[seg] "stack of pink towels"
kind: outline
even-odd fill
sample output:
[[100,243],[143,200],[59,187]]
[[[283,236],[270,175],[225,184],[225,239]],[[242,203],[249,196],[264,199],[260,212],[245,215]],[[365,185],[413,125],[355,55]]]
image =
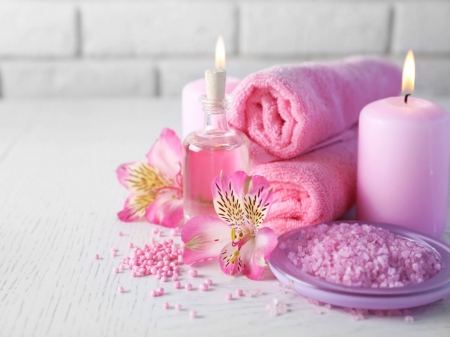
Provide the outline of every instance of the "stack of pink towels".
[[279,234],[297,227],[334,219],[342,215],[354,204],[356,195],[357,124],[360,110],[370,102],[387,97],[398,95],[401,87],[401,71],[389,61],[375,57],[353,57],[338,62],[320,63],[307,63],[296,65],[276,66],[251,75],[242,81],[235,90],[235,100],[231,108],[229,121],[232,126],[246,133],[252,142],[252,174],[264,175],[274,188],[274,204],[265,225],[272,227]]

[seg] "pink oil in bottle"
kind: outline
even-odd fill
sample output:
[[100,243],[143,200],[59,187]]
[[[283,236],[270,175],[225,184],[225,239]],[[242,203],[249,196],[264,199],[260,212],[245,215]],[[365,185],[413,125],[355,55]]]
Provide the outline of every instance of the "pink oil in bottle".
[[212,101],[205,98],[201,100],[206,114],[206,123],[204,130],[189,134],[184,141],[183,146],[184,165],[183,182],[184,215],[186,220],[198,215],[216,215],[213,204],[211,185],[213,179],[222,172],[227,175],[231,175],[235,172],[241,170],[248,172],[249,168],[249,142],[246,136],[240,131],[228,129],[226,117],[226,109],[230,100],[216,101]]

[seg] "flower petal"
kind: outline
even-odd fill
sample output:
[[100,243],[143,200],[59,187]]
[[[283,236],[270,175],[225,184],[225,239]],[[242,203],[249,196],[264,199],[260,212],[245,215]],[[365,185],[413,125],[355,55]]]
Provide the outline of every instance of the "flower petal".
[[183,216],[183,203],[182,199],[179,199],[176,193],[171,192],[173,191],[168,190],[163,192],[159,194],[156,198],[149,206],[146,211],[145,216],[148,222],[161,225],[167,227],[174,227],[182,220]]
[[155,195],[155,190],[160,188],[168,184],[164,177],[152,166],[146,163],[140,162],[133,162],[120,165],[116,171],[119,182],[130,191],[136,194],[151,194]]
[[234,189],[231,179],[225,174],[220,173],[212,182],[211,187],[214,207],[218,216],[225,222],[236,229],[243,229],[245,225],[244,211],[242,202]]
[[266,262],[269,258],[271,253],[276,246],[278,241],[275,232],[271,228],[263,227],[258,232],[254,238],[248,241],[242,246],[240,255],[242,259],[244,266],[243,274],[247,276],[249,279],[256,280],[262,276]]
[[168,128],[164,128],[155,143],[147,154],[146,157],[150,165],[155,167],[169,179],[173,179],[181,172],[182,152],[182,146],[179,138],[174,131]]
[[248,191],[243,198],[243,202],[245,214],[246,219],[252,224],[254,232],[257,232],[270,210],[272,203],[273,195],[273,191],[268,182],[265,178],[261,176],[256,175],[251,177],[251,181],[248,187]]
[[218,258],[221,250],[227,241],[230,241],[230,227],[222,221],[216,217],[208,216],[196,216],[187,221],[182,228],[181,238],[185,245],[183,256],[183,262],[189,264],[203,260],[214,258]]
[[242,255],[238,249],[238,245],[234,245],[230,242],[226,245],[225,245],[220,253],[219,259],[220,267],[223,273],[227,275],[236,275],[242,272],[244,268],[244,263],[242,259]]
[[138,220],[142,218],[145,214],[146,210],[148,206],[154,199],[154,195],[148,195],[144,194],[142,195],[131,195],[126,201],[123,210],[118,213],[118,216],[121,221],[128,222],[133,222]]

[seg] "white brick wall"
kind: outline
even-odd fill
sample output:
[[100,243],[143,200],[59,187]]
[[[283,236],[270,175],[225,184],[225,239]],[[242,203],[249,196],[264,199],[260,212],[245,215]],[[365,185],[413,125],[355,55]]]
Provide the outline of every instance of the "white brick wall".
[[63,57],[74,56],[76,50],[77,42],[75,22],[76,14],[74,5],[67,3],[62,4],[56,3],[10,3],[0,3],[0,56],[17,57],[39,57],[43,56],[54,57]]
[[135,60],[131,61],[127,60],[104,61],[90,60],[88,61],[63,61],[59,62],[49,61],[23,61],[5,62],[0,65],[0,70],[3,76],[2,81],[3,93],[5,97],[24,98],[49,97],[108,97],[151,96],[155,95],[156,83],[154,67],[150,61]]
[[403,3],[395,5],[395,21],[393,39],[393,49],[396,54],[403,54],[411,49],[417,53],[450,53],[450,1],[442,2],[425,1],[418,3]]
[[220,34],[224,35],[228,56],[227,69],[230,76],[244,77],[250,73],[276,64],[316,60],[334,59],[353,54],[378,54],[391,58],[401,65],[407,49],[415,50],[417,66],[417,93],[450,95],[450,0],[244,0],[0,0],[0,96],[4,98],[57,97],[179,96],[184,83],[203,76],[204,69],[214,66],[213,56],[216,37]]
[[242,35],[240,42],[241,50],[244,55],[290,55],[370,53],[384,53],[388,47],[389,25],[389,5],[385,3],[288,3],[280,4],[279,2],[267,3],[250,2],[242,5],[241,23]]
[[81,6],[83,43],[83,50],[86,55],[117,55],[124,56],[147,55],[213,55],[212,47],[219,34],[223,34],[225,40],[229,42],[227,45],[229,53],[234,54],[235,29],[236,25],[233,5],[226,3],[193,2],[189,3],[178,2],[166,3],[104,3],[86,4]]

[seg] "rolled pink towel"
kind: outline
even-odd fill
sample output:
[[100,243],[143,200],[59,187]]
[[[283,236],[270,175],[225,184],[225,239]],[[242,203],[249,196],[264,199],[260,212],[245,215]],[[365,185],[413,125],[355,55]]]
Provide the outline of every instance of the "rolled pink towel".
[[[354,205],[356,196],[357,128],[353,128],[345,132],[345,136],[333,144],[328,145],[311,152],[292,159],[276,161],[254,165],[251,173],[265,176],[274,190],[272,208],[264,224],[274,229],[278,235],[295,228],[324,221],[330,221],[342,215]],[[268,160],[267,156],[262,160]]]
[[312,62],[295,65],[276,66],[253,74],[244,79],[233,92],[235,99],[230,109],[229,122],[232,126],[246,133],[250,139],[264,148],[268,153],[283,159],[293,158],[308,151],[317,144],[344,131],[357,122],[360,111],[366,104],[379,99],[397,95],[401,88],[401,72],[393,63],[378,57],[352,57],[340,61],[323,63]]

